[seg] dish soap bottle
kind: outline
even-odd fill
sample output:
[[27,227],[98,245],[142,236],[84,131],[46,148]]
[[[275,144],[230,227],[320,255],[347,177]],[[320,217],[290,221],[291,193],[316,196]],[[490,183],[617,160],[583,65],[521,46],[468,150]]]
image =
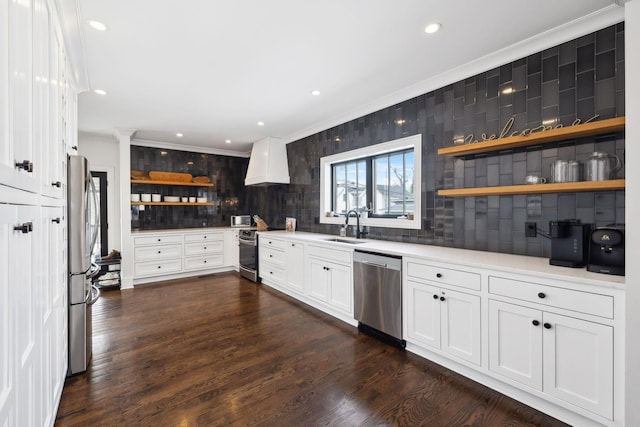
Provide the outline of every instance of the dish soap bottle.
[[340,237],[346,237],[346,228],[343,224],[340,229],[340,234],[339,232]]

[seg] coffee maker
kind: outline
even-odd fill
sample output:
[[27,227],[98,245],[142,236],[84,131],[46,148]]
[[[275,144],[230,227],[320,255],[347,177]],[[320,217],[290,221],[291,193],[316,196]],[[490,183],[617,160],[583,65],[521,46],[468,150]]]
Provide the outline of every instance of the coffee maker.
[[551,239],[551,256],[549,263],[553,265],[571,267],[582,267],[587,263],[588,251],[588,244],[592,229],[592,224],[584,224],[574,218],[569,220],[555,221],[550,221],[549,226],[549,236]]
[[608,226],[595,228],[591,233],[589,245],[589,253],[587,269],[589,271],[615,275],[625,275],[624,236],[624,226]]

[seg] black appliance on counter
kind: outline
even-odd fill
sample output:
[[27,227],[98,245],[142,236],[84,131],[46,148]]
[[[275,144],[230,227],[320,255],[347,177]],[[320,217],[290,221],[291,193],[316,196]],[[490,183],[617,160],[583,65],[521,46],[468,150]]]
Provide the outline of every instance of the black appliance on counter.
[[549,226],[549,233],[551,240],[551,256],[549,263],[553,265],[571,267],[583,267],[587,262],[590,235],[593,227],[592,224],[582,224],[580,220],[570,219],[572,220],[550,221]]
[[587,269],[589,271],[607,274],[618,275],[625,275],[624,234],[624,226],[608,226],[604,227],[595,228],[590,235],[589,250]]

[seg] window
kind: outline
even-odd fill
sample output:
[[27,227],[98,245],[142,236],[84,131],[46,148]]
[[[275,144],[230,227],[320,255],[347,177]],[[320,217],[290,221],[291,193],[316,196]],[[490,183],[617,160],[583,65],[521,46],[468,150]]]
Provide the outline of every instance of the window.
[[365,225],[400,228],[420,229],[420,184],[421,134],[400,139],[322,158],[321,159],[321,182],[320,223],[344,223],[344,216],[348,211],[354,209],[362,213],[367,212],[361,218],[361,223]]
[[340,163],[332,164],[332,211],[341,214],[345,214],[352,209],[362,212],[367,211],[369,216],[396,217],[413,213],[414,208],[413,183],[413,168],[414,150],[412,148]]

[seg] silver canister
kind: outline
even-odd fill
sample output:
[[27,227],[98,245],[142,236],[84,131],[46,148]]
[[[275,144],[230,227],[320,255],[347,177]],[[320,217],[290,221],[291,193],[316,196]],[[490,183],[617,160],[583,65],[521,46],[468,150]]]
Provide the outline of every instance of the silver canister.
[[586,162],[586,181],[599,181],[612,179],[615,173],[622,168],[622,162],[618,156],[609,154],[602,152],[593,152]]
[[568,170],[568,161],[562,160],[557,160],[551,164],[551,176],[552,182],[557,183],[567,182]]
[[567,166],[567,171],[566,182],[574,182],[581,181],[581,163],[576,160],[569,160]]

